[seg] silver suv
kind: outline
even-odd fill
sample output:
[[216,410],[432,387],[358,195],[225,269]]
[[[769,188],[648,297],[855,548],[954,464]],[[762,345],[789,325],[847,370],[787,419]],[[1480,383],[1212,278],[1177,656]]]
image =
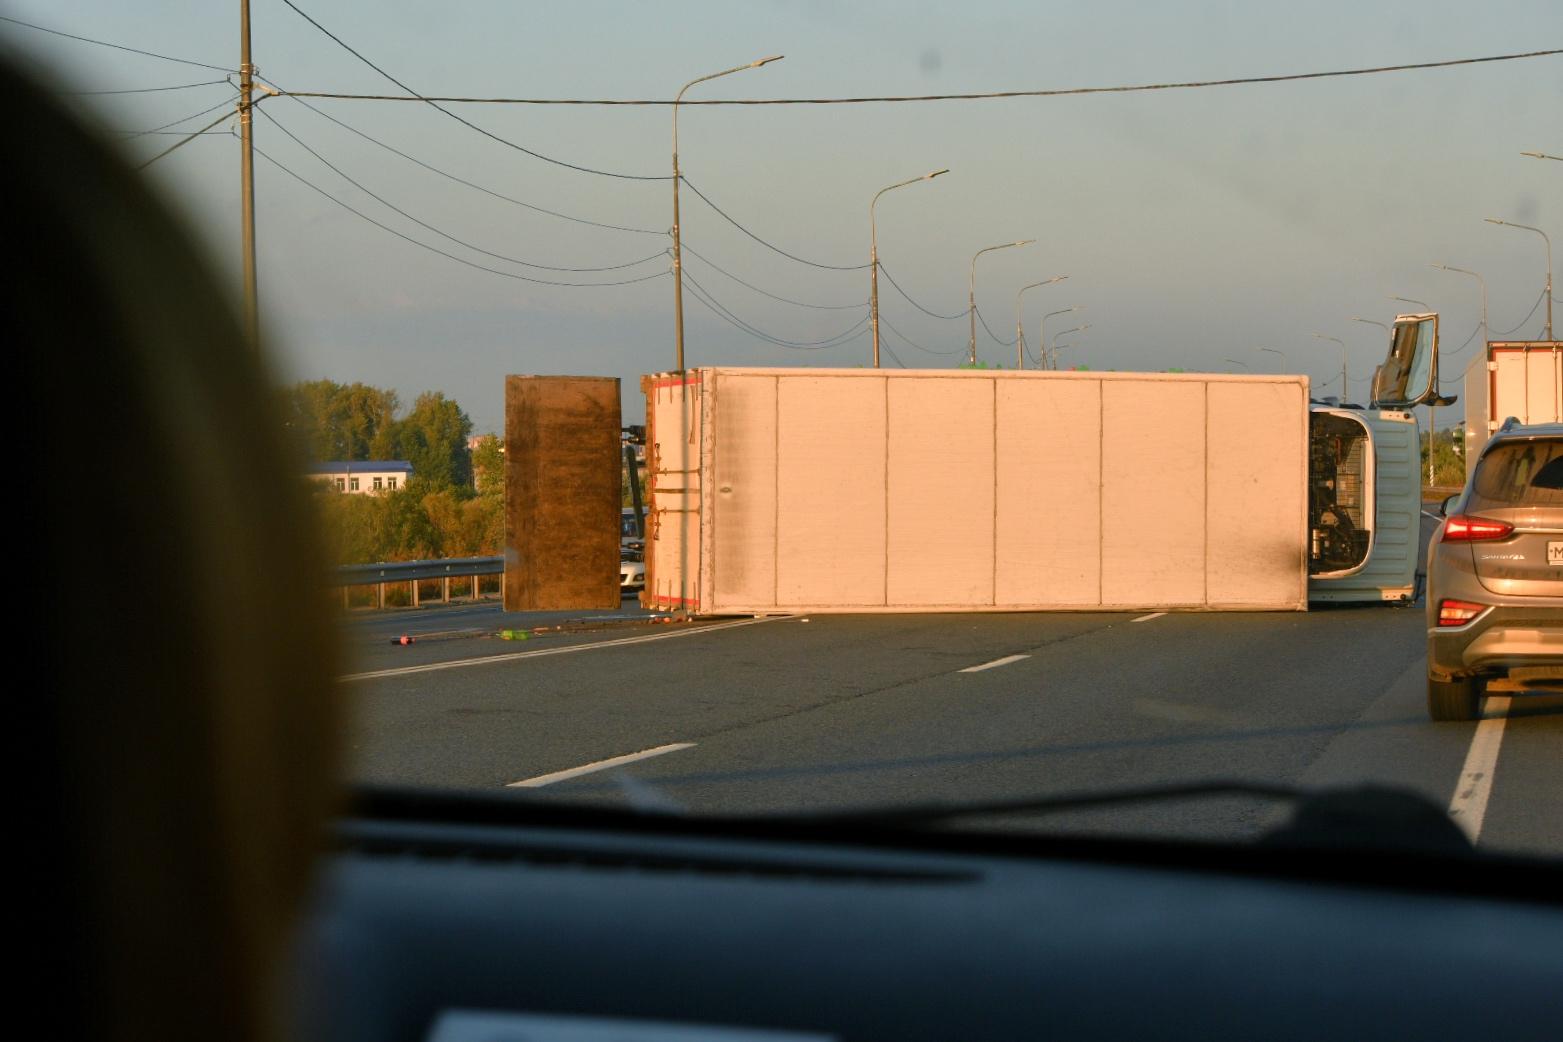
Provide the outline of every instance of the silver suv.
[[1444,518],[1429,547],[1427,572],[1428,702],[1434,720],[1470,720],[1479,716],[1485,694],[1563,691],[1563,424],[1521,426],[1511,418],[1485,446],[1461,494],[1446,499],[1441,509]]

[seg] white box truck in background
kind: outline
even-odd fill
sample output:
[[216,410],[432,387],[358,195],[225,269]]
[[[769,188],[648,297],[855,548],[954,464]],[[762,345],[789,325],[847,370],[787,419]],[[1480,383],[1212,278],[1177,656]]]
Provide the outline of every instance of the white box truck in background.
[[1013,371],[705,368],[646,377],[649,459],[646,607],[703,614],[1046,610],[1304,610],[1311,600],[1411,601],[1421,549],[1418,430],[1409,409],[1436,389],[1436,315],[1399,320],[1393,348],[1375,383],[1375,409],[1311,404],[1304,376]]
[[1479,456],[1489,437],[1508,417],[1515,417],[1523,424],[1563,422],[1563,341],[1491,341],[1466,369],[1464,390],[1466,422],[1463,452],[1467,467]]

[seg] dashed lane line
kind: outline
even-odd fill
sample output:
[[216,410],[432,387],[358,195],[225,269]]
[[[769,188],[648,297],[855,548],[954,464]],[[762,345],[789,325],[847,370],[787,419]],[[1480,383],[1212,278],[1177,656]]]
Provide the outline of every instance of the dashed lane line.
[[339,682],[351,682],[495,664],[660,641],[776,621],[790,616],[768,616],[651,634],[520,652],[446,661],[349,674],[338,677]]
[[965,668],[957,671],[963,673],[974,673],[1000,667],[1024,660],[1031,656],[1025,654],[1014,654],[990,661],[985,663]]
[[587,764],[510,783],[505,787],[516,787],[535,788],[644,760],[654,757],[694,747],[696,743],[683,742],[668,744]]
[[1485,717],[1478,723],[1448,810],[1450,817],[1464,829],[1474,845],[1479,838],[1492,789],[1493,779],[1511,700],[1505,696],[1487,697]]

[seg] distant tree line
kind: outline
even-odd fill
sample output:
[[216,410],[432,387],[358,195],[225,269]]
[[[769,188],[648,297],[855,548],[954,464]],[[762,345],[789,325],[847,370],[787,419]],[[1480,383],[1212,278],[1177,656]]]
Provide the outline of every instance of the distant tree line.
[[336,492],[333,486],[317,481],[315,499],[330,549],[338,564],[499,554],[503,548],[503,457],[499,439],[490,434],[468,449],[473,422],[456,401],[439,392],[422,392],[404,415],[396,391],[362,384],[319,380],[296,383],[283,391],[284,424],[303,455],[313,461],[407,460],[414,472],[403,488],[365,495]]

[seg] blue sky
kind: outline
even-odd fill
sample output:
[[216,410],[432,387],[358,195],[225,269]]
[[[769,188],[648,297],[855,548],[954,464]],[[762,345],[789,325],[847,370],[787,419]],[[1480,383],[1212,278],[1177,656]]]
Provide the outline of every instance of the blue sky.
[[[1041,313],[1077,304],[1092,327],[1063,356],[1099,368],[1276,369],[1277,356],[1321,383],[1339,373],[1340,351],[1313,331],[1347,340],[1356,397],[1382,351],[1381,331],[1349,318],[1392,319],[1398,295],[1427,301],[1444,314],[1445,349],[1453,350],[1480,319],[1476,282],[1430,268],[1435,261],[1472,269],[1487,277],[1494,332],[1519,325],[1543,288],[1544,252],[1540,237],[1482,223],[1490,215],[1543,227],[1563,248],[1563,164],[1520,157],[1525,150],[1563,154],[1563,58],[1312,82],[1128,95],[889,106],[685,109],[680,122],[684,173],[748,228],[793,253],[839,266],[867,262],[869,198],[882,186],[942,166],[951,174],[886,197],[879,206],[880,257],[905,288],[931,311],[962,312],[971,254],[998,241],[1036,237],[1034,246],[985,256],[978,267],[978,306],[1000,338],[1013,337],[1016,289],[1056,273],[1071,279],[1025,296],[1029,343]],[[669,97],[686,79],[776,52],[786,60],[696,88],[690,97],[803,96],[1054,88],[1273,74],[1457,58],[1563,46],[1563,6],[1553,2],[1486,3],[846,3],[435,3],[299,0],[302,8],[423,93],[563,97]],[[286,377],[327,377],[454,394],[484,431],[499,428],[505,373],[599,373],[624,378],[626,419],[638,415],[638,375],[673,366],[672,280],[590,289],[538,286],[465,267],[391,237],[257,159],[260,280],[264,327]],[[564,222],[453,183],[385,152],[287,98],[262,107],[347,175],[429,225],[491,252],[560,267],[599,267],[657,254],[666,238]],[[669,183],[615,180],[564,170],[503,147],[421,105],[326,100],[320,109],[416,157],[517,200],[599,221],[662,231],[671,223]],[[526,147],[582,165],[657,176],[669,172],[667,109],[466,107],[461,114]],[[0,13],[70,32],[217,64],[237,64],[237,3],[7,0]],[[685,190],[684,241],[737,276],[776,295],[833,306],[866,301],[868,273],[818,270],[775,255],[733,229]],[[238,270],[238,145],[231,136],[204,137],[149,168],[230,276]],[[255,59],[263,75],[291,89],[393,93],[395,89],[276,0],[253,0]],[[0,22],[0,40],[75,91],[174,85],[210,78],[199,70],[57,39]],[[714,318],[686,296],[687,364],[866,365],[867,334],[831,350],[796,351],[765,344]],[[767,298],[687,258],[687,270],[743,320],[789,341],[821,340],[851,327],[863,311],[806,309]],[[477,262],[537,274],[453,244],[391,212],[258,118],[257,144],[297,173],[390,226]],[[79,99],[110,131],[145,130],[225,100],[226,87]],[[967,323],[924,316],[882,285],[882,314],[911,340],[938,352],[965,351]],[[908,366],[952,364],[954,354],[926,355],[887,333],[884,340]],[[148,134],[123,145],[140,160],[176,139]],[[979,332],[979,356],[1012,366],[1015,353]],[[1511,335],[1540,335],[1541,309]],[[1446,377],[1474,352],[1470,347],[1445,362]]]

